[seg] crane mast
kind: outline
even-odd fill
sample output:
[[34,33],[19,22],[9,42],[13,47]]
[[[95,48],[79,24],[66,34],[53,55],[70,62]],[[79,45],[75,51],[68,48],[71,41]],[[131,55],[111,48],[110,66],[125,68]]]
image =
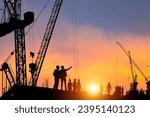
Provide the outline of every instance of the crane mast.
[[131,72],[133,80],[134,83],[136,81],[133,70],[132,59],[131,58],[130,51],[128,51],[130,63]]
[[4,23],[2,24],[0,24],[0,37],[5,36],[5,35],[10,33],[10,32],[14,31],[15,45],[15,54],[16,78],[16,84],[19,85],[27,85],[27,81],[26,66],[26,57],[25,40],[25,33],[24,28],[28,25],[32,23],[34,19],[34,14],[31,12],[26,12],[24,15],[24,20],[21,20],[21,0],[4,0],[4,5],[5,9],[4,12],[6,12],[8,18],[7,20],[9,21],[4,21]]
[[130,88],[131,91],[137,91],[137,86],[138,84],[137,79],[137,75],[135,74],[134,76],[133,68],[132,61],[130,53],[130,51],[128,51],[129,58],[130,62],[131,72],[133,80],[133,83],[131,83]]
[[138,84],[137,79],[137,75],[135,74],[134,76],[133,68],[133,64],[137,67],[136,63],[135,63],[131,57],[130,51],[127,52],[122,45],[118,42],[117,43],[125,53],[129,58],[131,71],[133,81],[130,85],[130,90],[133,91],[137,91],[137,86]]
[[[25,85],[27,84],[26,67],[26,55],[25,44],[25,40],[24,27],[19,26],[19,27],[14,29],[15,45],[15,58],[16,66],[15,64],[16,68],[16,84],[21,85]],[[17,24],[17,25],[21,25],[17,23],[19,23],[21,20],[21,0],[4,0],[4,4],[6,7],[8,11],[10,19],[10,22],[16,22]]]
[[32,76],[32,86],[36,86],[37,84],[38,79],[42,66],[42,65],[44,61],[45,56],[48,48],[51,37],[52,36],[56,21],[61,7],[63,0],[55,0],[54,6],[53,6],[51,14],[46,28],[45,33],[43,37],[43,38],[38,54],[37,58],[34,65],[32,62],[30,65],[30,69],[32,70],[29,70],[33,72],[31,72]]

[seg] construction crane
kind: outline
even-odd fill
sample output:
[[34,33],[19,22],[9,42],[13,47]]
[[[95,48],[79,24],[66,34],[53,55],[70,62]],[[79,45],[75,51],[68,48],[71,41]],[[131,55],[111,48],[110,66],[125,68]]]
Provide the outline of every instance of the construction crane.
[[137,87],[138,83],[137,80],[137,76],[135,73],[134,75],[133,68],[132,62],[135,66],[135,62],[132,60],[131,56],[130,51],[127,52],[122,45],[118,42],[117,43],[125,53],[129,58],[131,71],[133,81],[130,85],[130,90],[135,91],[137,91]]
[[[10,53],[10,54],[3,63],[1,68],[0,71],[2,71],[2,91],[3,93],[7,91],[7,80],[10,86],[11,89],[16,83],[15,82],[15,81],[12,71],[9,65],[8,64],[9,59],[14,55],[14,51]],[[4,80],[3,75],[3,71],[5,73],[6,77],[6,87],[4,87],[3,82],[3,78]]]
[[53,6],[51,14],[47,25],[45,33],[43,37],[43,38],[38,54],[37,58],[34,64],[33,61],[30,65],[29,63],[29,66],[32,78],[31,77],[32,81],[32,86],[36,86],[42,66],[43,63],[45,58],[46,54],[49,44],[51,37],[52,36],[56,21],[61,7],[63,0],[55,0],[54,6]]
[[32,12],[26,12],[24,15],[24,20],[21,20],[21,0],[4,0],[4,17],[6,18],[3,18],[4,20],[2,24],[0,24],[0,37],[5,36],[7,34],[12,33],[10,32],[14,31],[15,45],[15,57],[16,75],[16,84],[19,85],[27,85],[27,81],[26,64],[26,57],[25,40],[25,32],[24,28],[29,25],[34,21],[34,13]]
[[125,53],[128,57],[130,57],[131,62],[134,64],[134,65],[144,78],[146,82],[147,88],[147,93],[150,94],[150,81],[149,81],[147,76],[144,74],[140,68],[134,61],[130,56],[130,55],[118,41],[117,43]]
[[137,80],[137,76],[138,75],[134,74],[133,69],[132,61],[130,53],[130,51],[128,51],[129,58],[130,62],[131,71],[133,82],[132,84],[131,82],[130,90],[135,91],[137,91],[137,87],[138,83]]
[[133,82],[137,80],[136,78],[135,80],[135,75],[134,75],[132,62],[130,51],[128,51],[129,58],[130,62],[131,74],[132,74]]

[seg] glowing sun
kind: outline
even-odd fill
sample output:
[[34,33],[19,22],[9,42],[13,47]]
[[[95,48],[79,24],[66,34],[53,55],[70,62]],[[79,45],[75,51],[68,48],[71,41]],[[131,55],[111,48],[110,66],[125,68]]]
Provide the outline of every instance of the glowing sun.
[[98,85],[94,84],[91,84],[88,88],[88,92],[93,93],[91,94],[95,94],[99,92],[99,88]]

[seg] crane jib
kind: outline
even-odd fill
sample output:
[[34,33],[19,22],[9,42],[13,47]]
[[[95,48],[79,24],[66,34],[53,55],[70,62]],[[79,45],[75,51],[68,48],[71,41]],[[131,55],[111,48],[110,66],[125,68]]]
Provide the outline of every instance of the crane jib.
[[37,58],[35,62],[36,66],[36,70],[33,75],[32,80],[32,85],[35,86],[37,85],[38,78],[42,67],[42,65],[44,61],[46,54],[49,44],[51,37],[53,33],[54,28],[58,17],[58,15],[60,11],[60,10],[63,0],[55,0],[54,6],[53,6],[51,14],[46,28],[45,33],[43,37],[43,38],[38,54]]
[[[131,61],[141,74],[145,79],[145,81],[149,82],[147,81],[149,81],[147,77],[142,71],[140,68],[135,62],[132,58],[131,59],[130,57]],[[129,58],[130,56],[123,46],[118,42],[117,43],[125,53]]]

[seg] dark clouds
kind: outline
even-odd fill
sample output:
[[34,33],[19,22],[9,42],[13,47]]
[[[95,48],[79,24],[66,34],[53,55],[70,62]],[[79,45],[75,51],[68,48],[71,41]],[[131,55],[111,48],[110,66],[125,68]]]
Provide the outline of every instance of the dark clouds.
[[[72,22],[72,18],[75,17],[75,14],[73,14],[73,9],[74,9],[76,13],[76,20],[77,25],[92,25],[109,32],[116,33],[132,33],[140,35],[149,35],[150,33],[150,0],[64,0],[63,3],[59,17],[58,22],[60,22],[64,19],[70,21],[68,22]],[[47,0],[36,0],[26,0],[22,1],[23,5],[22,4],[22,9],[26,11],[27,10],[32,10],[36,13],[35,14],[36,17],[44,6]],[[50,1],[49,4],[41,16],[38,20],[36,24],[45,26],[49,17],[54,1]],[[2,1],[0,1],[0,9],[3,6]],[[0,15],[2,15],[2,13],[0,10]],[[44,19],[46,20],[44,22],[43,18]]]
[[[76,16],[78,25],[89,24],[99,27],[107,31],[113,32],[116,33],[132,33],[139,34],[143,35],[144,33],[146,35],[150,33],[150,0],[76,0]],[[66,19],[71,20],[71,15],[72,11],[69,5],[71,5],[71,1],[67,0],[64,0],[63,11],[62,10],[63,15]]]

